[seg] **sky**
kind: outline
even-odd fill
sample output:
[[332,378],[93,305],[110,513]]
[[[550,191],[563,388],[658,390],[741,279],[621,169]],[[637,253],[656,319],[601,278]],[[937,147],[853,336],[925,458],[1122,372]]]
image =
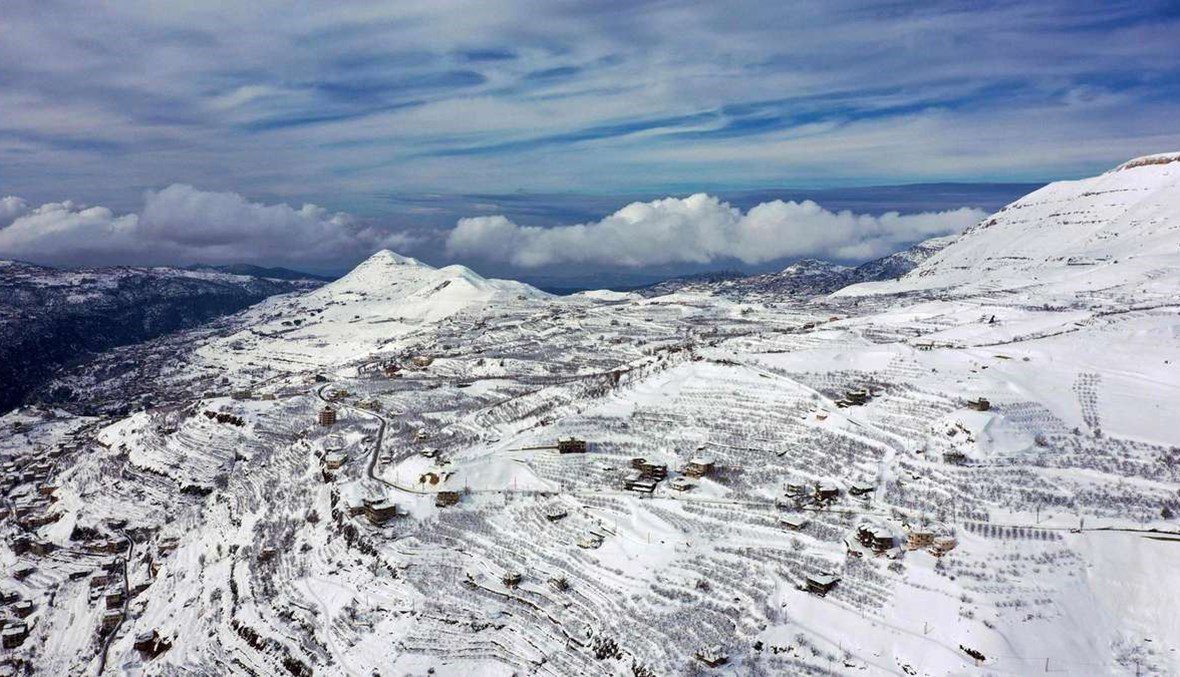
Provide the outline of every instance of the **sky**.
[[714,268],[763,269],[804,257],[862,261],[929,235],[952,233],[1041,183],[1096,174],[1134,156],[1180,148],[1180,4],[1171,1],[933,3],[592,1],[211,2],[7,0],[0,14],[0,256],[58,265],[250,262],[338,273],[382,246],[435,263],[458,261],[484,272],[514,277],[625,276]]

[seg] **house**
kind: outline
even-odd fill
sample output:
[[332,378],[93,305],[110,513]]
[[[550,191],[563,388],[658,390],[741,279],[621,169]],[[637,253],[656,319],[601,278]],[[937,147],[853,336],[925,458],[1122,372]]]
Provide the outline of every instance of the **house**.
[[554,506],[545,511],[545,519],[551,522],[555,522],[564,518],[568,515],[568,511],[564,507],[558,506]]
[[119,609],[112,609],[105,612],[102,617],[101,624],[102,631],[110,631],[116,628],[123,621],[123,613],[121,608]]
[[234,400],[248,400],[252,398],[252,392],[248,390],[236,390],[231,392],[231,398]]
[[695,487],[695,484],[685,477],[676,477],[669,482],[669,486],[674,490],[679,491],[688,491]]
[[6,624],[0,634],[2,638],[2,646],[6,649],[13,649],[19,647],[25,640],[28,636],[29,632],[27,624],[23,622],[11,622]]
[[816,481],[814,494],[815,498],[820,501],[832,501],[839,497],[840,491],[839,487],[832,480],[822,480],[817,482]]
[[806,527],[810,520],[806,516],[799,514],[789,514],[780,517],[779,524],[785,528],[795,531],[799,531]]
[[864,496],[874,492],[875,487],[872,483],[864,482],[855,482],[849,488],[849,494],[855,496]]
[[789,497],[794,497],[801,496],[807,491],[807,485],[801,482],[792,482],[787,484],[785,490],[785,495]]
[[319,412],[318,419],[319,425],[324,426],[330,426],[336,423],[337,418],[335,409],[330,406],[326,406]]
[[28,616],[34,611],[34,603],[30,600],[22,600],[15,603],[12,608],[14,614],[23,618]]
[[432,357],[418,355],[411,358],[411,364],[416,367],[421,368],[425,368],[431,365],[434,361]]
[[501,580],[506,587],[514,588],[522,582],[523,578],[523,574],[518,571],[509,571],[504,574]]
[[126,599],[125,591],[121,588],[117,588],[108,592],[105,596],[105,604],[108,609],[121,609]]
[[344,500],[346,513],[351,517],[359,516],[365,512],[366,499],[364,499],[356,495],[349,495]]
[[891,529],[885,526],[866,524],[861,524],[857,530],[857,537],[859,541],[863,546],[871,548],[879,553],[893,548],[895,544],[895,536]]
[[864,389],[853,390],[847,391],[844,398],[849,402],[856,405],[862,405],[866,403],[869,397],[868,391]]
[[377,500],[365,500],[364,505],[364,513],[367,519],[375,526],[380,526],[385,524],[397,516],[397,507],[395,503],[387,499],[381,499]]
[[160,636],[157,630],[151,630],[137,635],[133,644],[134,648],[146,657],[151,658],[157,656],[171,648],[171,642]]
[[347,455],[337,451],[326,454],[323,460],[323,465],[326,470],[336,470],[341,468],[347,460]]
[[659,481],[667,478],[668,468],[666,464],[653,464],[645,462],[639,469],[641,476]]
[[603,544],[604,540],[599,534],[590,533],[583,536],[577,541],[578,547],[585,549],[597,549]]
[[460,502],[460,493],[457,491],[439,491],[436,495],[435,503],[437,507],[445,507],[455,505]]
[[809,575],[805,580],[805,589],[810,592],[819,596],[824,596],[834,588],[841,578],[831,574],[822,573]]
[[933,544],[934,536],[932,531],[925,529],[911,529],[907,537],[906,548],[910,550],[916,550],[926,548]]
[[6,588],[4,589],[0,589],[0,604],[7,605],[12,603],[20,599],[20,593],[11,589]]
[[937,557],[940,557],[948,553],[957,546],[957,541],[954,537],[948,536],[942,536],[934,538],[929,548],[929,552]]
[[700,478],[712,473],[714,469],[714,460],[704,457],[697,457],[690,460],[684,470],[684,474],[690,477]]
[[562,440],[558,439],[558,450],[560,454],[577,453],[586,453],[587,449],[587,444],[585,440],[570,437],[569,439]]
[[967,406],[972,409],[978,411],[988,411],[990,408],[990,401],[982,397],[967,401]]
[[724,647],[718,644],[703,648],[695,653],[696,658],[709,667],[718,667],[728,662],[728,654],[724,651]]
[[624,488],[630,491],[634,491],[639,493],[652,494],[658,484],[658,480],[652,478],[646,477],[641,473],[637,473],[629,476],[624,480]]

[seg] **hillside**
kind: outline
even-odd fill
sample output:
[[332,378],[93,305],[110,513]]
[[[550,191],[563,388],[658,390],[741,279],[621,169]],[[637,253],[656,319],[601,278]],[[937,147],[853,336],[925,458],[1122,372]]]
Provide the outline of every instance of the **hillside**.
[[[64,270],[5,260],[0,263],[0,383],[0,411],[8,411],[60,367],[83,362],[95,354],[117,346],[136,343],[238,311],[269,296],[314,288],[320,282],[306,279],[287,281],[207,271],[193,271],[170,268],[91,268]],[[57,394],[68,401],[69,392]]]
[[641,295],[651,297],[680,292],[707,293],[742,299],[771,301],[786,298],[800,299],[829,293],[856,283],[885,280],[901,277],[948,245],[957,236],[946,236],[922,241],[904,250],[852,267],[814,259],[804,259],[773,273],[750,275],[729,272],[700,274],[667,280],[635,291]]
[[[740,675],[1180,674],[1180,520],[1180,435],[1170,417],[1180,406],[1180,343],[1176,342],[1179,272],[1169,261],[1180,205],[1171,206],[1170,165],[1155,157],[1093,179],[1054,184],[1019,201],[955,240],[872,267],[877,276],[917,263],[904,277],[812,296],[763,290],[733,295],[688,289],[655,296],[600,291],[555,298],[518,283],[484,279],[459,265],[438,268],[382,251],[341,279],[305,294],[277,297],[203,327],[113,351],[59,378],[102,415],[84,416],[32,405],[1,416],[0,456],[12,518],[0,523],[9,668],[45,674],[131,674]],[[804,261],[790,276],[824,281],[832,267]]]

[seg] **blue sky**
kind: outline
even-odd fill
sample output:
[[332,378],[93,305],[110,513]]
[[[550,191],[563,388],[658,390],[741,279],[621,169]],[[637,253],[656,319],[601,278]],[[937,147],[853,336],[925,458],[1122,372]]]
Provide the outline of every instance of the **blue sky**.
[[[76,2],[9,0],[0,16],[0,192],[32,206],[65,201],[108,208],[115,216],[143,211],[146,193],[179,184],[267,205],[315,203],[331,214],[346,212],[353,229],[386,233],[332,257],[291,261],[323,268],[348,265],[374,243],[397,244],[423,256],[443,258],[437,213],[451,214],[477,194],[498,206],[520,195],[562,195],[563,204],[600,204],[604,196],[682,196],[703,191],[726,198],[753,190],[840,188],[930,182],[1035,182],[1095,174],[1131,156],[1180,149],[1180,7],[1174,2],[980,2],[968,3],[726,2],[305,2]],[[29,245],[27,232],[15,255],[44,252],[52,243]],[[873,214],[903,208],[885,202],[864,209]],[[148,248],[140,258],[179,254]],[[606,218],[621,202],[596,214]]]

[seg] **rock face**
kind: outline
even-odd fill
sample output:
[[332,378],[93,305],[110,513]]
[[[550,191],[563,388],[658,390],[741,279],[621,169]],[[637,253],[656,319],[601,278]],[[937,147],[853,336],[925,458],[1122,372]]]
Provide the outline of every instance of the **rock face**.
[[8,260],[0,263],[0,384],[0,412],[13,408],[60,367],[80,363],[96,353],[118,346],[136,343],[238,311],[270,296],[319,286],[319,280],[283,280],[168,268],[97,268],[66,271]]

